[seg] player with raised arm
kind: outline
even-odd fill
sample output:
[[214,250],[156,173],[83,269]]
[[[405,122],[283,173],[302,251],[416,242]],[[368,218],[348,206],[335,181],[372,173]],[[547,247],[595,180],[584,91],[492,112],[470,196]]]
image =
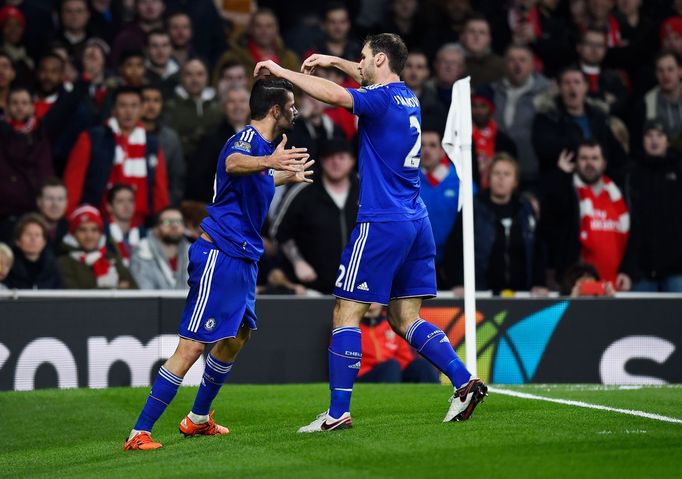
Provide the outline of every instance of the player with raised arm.
[[291,128],[296,116],[292,84],[282,79],[258,79],[253,87],[250,99],[251,123],[228,140],[220,153],[215,181],[213,202],[208,208],[208,215],[201,224],[203,233],[191,247],[189,253],[189,291],[179,330],[180,341],[176,350],[160,369],[144,407],[124,446],[124,450],[152,450],[162,446],[151,438],[151,429],[176,394],[184,376],[208,346],[213,345],[207,357],[203,377],[191,412],[179,423],[180,432],[186,436],[227,434],[230,430],[214,422],[211,404],[229,375],[236,357],[256,327],[255,302],[257,262],[263,252],[263,242],[260,233],[277,185],[288,183],[310,182],[312,161],[304,148],[284,149],[287,139],[285,134],[279,144],[273,143],[282,132]]
[[[444,422],[466,420],[487,393],[487,388],[480,379],[472,377],[456,354],[444,332],[419,317],[422,300],[436,295],[435,244],[425,205],[419,196],[420,185],[419,176],[421,124],[420,104],[414,94],[399,78],[407,56],[407,49],[398,35],[381,34],[368,37],[364,44],[360,62],[356,63],[331,56],[313,55],[304,62],[301,73],[286,70],[270,60],[256,64],[254,76],[267,71],[274,76],[285,79],[318,100],[350,109],[359,117],[359,139],[360,203],[356,227],[342,256],[334,291],[333,330],[329,349],[330,407],[310,424],[301,428],[298,432],[313,432],[343,429],[351,426],[350,403],[353,385],[361,362],[360,321],[372,302],[388,305],[388,319],[393,329],[449,378],[455,389]],[[363,85],[361,89],[346,89],[330,81],[310,75],[316,67],[336,67]]]

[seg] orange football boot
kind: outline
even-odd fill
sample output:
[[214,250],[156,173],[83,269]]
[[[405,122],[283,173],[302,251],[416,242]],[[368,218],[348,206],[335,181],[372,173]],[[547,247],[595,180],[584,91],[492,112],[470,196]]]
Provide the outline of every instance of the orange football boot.
[[215,423],[213,419],[214,411],[210,411],[208,422],[200,424],[194,424],[188,416],[187,416],[180,422],[179,427],[180,432],[187,437],[201,435],[224,435],[229,433],[229,429],[226,427]]
[[124,446],[124,451],[139,450],[152,450],[157,449],[162,447],[162,443],[154,442],[153,440],[148,432],[143,431],[138,433],[130,439],[125,441]]

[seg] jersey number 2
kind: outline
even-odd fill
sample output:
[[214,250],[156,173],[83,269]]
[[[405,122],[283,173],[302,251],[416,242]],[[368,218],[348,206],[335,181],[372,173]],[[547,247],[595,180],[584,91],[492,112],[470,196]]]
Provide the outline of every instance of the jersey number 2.
[[421,127],[418,120],[416,116],[413,115],[409,117],[410,127],[416,129],[418,134],[415,142],[412,148],[406,157],[404,161],[404,167],[409,168],[418,168],[420,163],[420,158],[419,154],[421,147]]

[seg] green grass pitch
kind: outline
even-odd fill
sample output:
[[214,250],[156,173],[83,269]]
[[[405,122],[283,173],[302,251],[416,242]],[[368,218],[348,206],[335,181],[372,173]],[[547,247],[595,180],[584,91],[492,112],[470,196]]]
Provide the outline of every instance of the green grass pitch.
[[[196,388],[183,388],[154,429],[154,438],[165,445],[160,451],[123,453],[122,444],[148,393],[148,388],[116,388],[101,390],[52,390],[0,393],[0,477],[110,477],[135,478],[158,477],[271,478],[429,478],[548,477],[651,478],[682,477],[682,425],[610,412],[517,398],[490,393],[469,422],[441,424],[448,405],[449,388],[436,385],[357,385],[353,401],[354,428],[334,433],[302,435],[295,431],[326,407],[328,392],[325,384],[275,386],[225,385],[215,404],[217,421],[231,428],[229,436],[185,438],[178,433],[177,425],[192,404]],[[537,386],[509,388],[535,394],[682,418],[682,387],[670,386],[629,389],[599,386]]]

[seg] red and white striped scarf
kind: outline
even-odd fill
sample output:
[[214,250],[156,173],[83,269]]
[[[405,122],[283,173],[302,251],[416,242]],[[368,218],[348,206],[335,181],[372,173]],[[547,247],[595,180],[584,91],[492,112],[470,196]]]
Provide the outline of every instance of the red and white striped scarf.
[[118,273],[111,259],[107,258],[107,251],[104,245],[100,249],[87,253],[83,251],[74,251],[70,253],[71,257],[80,262],[91,267],[95,275],[98,288],[117,288],[119,280]]
[[128,233],[127,243],[124,237],[123,231],[117,223],[111,222],[109,225],[109,234],[112,240],[116,245],[121,256],[123,262],[126,267],[129,267],[130,263],[131,250],[139,244],[141,238],[140,235],[140,229],[136,226],[131,227]]
[[583,262],[590,263],[596,268],[603,280],[615,282],[628,240],[630,227],[630,219],[627,206],[618,187],[606,176],[602,177],[603,188],[597,193],[580,179],[578,175],[574,173],[573,182],[579,199],[581,258]]
[[114,158],[114,168],[110,180],[112,184],[121,183],[129,183],[138,179],[142,179],[142,183],[146,183],[147,171],[147,167],[145,157],[146,133],[144,129],[141,125],[137,125],[127,137],[122,134],[120,127],[116,119],[112,117],[107,122],[107,124],[114,134],[116,144]]

